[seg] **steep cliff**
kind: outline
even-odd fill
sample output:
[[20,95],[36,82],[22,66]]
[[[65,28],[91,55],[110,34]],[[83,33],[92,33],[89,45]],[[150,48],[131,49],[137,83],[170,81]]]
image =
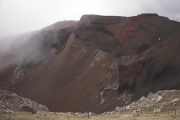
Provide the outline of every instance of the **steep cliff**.
[[[90,15],[85,15],[81,17],[80,21],[67,21],[56,23],[41,30],[35,32],[27,37],[24,35],[22,39],[27,39],[26,42],[12,46],[22,46],[17,49],[13,47],[7,51],[1,63],[3,64],[11,60],[15,60],[15,61],[2,69],[0,69],[0,88],[14,92],[19,95],[26,97],[45,105],[52,111],[61,111],[65,112],[70,111],[93,111],[98,113],[105,109],[113,109],[117,106],[121,106],[139,98],[143,95],[146,95],[150,92],[154,92],[165,89],[179,89],[180,81],[180,58],[178,54],[180,51],[180,23],[172,21],[167,18],[159,16],[156,14],[144,14],[132,17],[106,16]],[[19,36],[16,40],[20,40]]]

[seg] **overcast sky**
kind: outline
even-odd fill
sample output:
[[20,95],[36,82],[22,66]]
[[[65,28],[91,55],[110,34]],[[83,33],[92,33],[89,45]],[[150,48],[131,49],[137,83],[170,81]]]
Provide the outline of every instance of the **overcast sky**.
[[162,16],[166,16],[172,19],[176,20],[180,19],[180,0],[0,0],[0,37],[8,36],[13,34],[22,33],[39,29],[54,23],[58,21],[67,20],[79,20],[83,14],[93,14],[105,15],[128,16],[132,16],[143,13],[157,13]]

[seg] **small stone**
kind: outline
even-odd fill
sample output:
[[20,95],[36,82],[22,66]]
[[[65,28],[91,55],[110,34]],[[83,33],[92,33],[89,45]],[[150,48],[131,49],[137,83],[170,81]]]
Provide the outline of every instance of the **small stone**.
[[171,117],[176,118],[176,114],[171,114]]
[[110,112],[105,113],[108,115],[110,115]]
[[145,98],[143,95],[140,99],[140,101],[143,101]]
[[60,113],[56,112],[55,111],[54,115],[58,115]]
[[76,113],[74,113],[75,116],[79,116],[78,115],[77,111]]
[[49,114],[55,114],[53,112],[49,112]]
[[89,118],[89,115],[86,111],[84,114],[84,118],[85,117]]
[[114,114],[114,111],[113,111],[109,113],[112,114],[110,115]]
[[116,107],[115,110],[117,111],[121,108],[118,107]]
[[93,113],[89,112],[89,116],[93,115],[91,114]]
[[172,103],[173,106],[177,105],[177,103]]
[[157,101],[155,102],[160,102],[162,100],[162,96],[158,96]]
[[126,109],[130,109],[130,106],[127,106]]
[[156,101],[156,98],[151,98],[151,101]]
[[134,114],[138,113],[137,112],[137,110],[135,110],[131,113]]
[[175,103],[179,101],[179,98],[171,100],[171,103]]
[[162,91],[158,91],[157,94],[163,93],[162,92]]

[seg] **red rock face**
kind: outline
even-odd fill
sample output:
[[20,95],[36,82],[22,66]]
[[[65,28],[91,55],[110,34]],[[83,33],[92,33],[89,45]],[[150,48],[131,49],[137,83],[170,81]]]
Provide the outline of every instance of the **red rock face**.
[[144,68],[145,64],[145,60],[143,59],[141,60],[137,60],[128,65],[124,65],[122,64],[118,65],[119,79],[119,86],[118,90],[120,91],[130,89],[132,88],[133,84],[135,84],[135,83],[141,74]]
[[125,101],[117,99],[122,92],[129,90],[133,95],[133,100],[149,93],[164,89],[179,89],[180,81],[179,82],[180,73],[179,68],[180,64],[179,60],[180,44],[180,25],[179,23],[157,15],[155,14],[143,14],[133,17],[104,16],[90,15],[83,15],[79,22],[71,21],[66,21],[57,23],[47,27],[30,35],[28,34],[19,37],[18,39],[28,39],[27,42],[20,45],[17,44],[6,53],[6,56],[11,55],[2,61],[1,64],[5,62],[5,61],[14,60],[13,64],[9,64],[6,68],[0,70],[0,89],[5,89],[17,93],[18,95],[26,97],[45,105],[52,111],[61,111],[65,112],[72,111],[78,111],[82,112],[87,111],[102,112],[105,110],[112,110],[117,106],[123,106]]

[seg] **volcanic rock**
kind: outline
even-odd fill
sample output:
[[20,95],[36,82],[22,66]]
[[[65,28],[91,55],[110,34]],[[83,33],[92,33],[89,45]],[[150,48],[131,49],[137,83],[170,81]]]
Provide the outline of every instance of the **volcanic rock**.
[[8,110],[17,111],[24,111],[28,112],[35,113],[38,111],[49,112],[48,108],[45,106],[39,104],[33,101],[32,101],[29,99],[17,96],[16,94],[12,93],[9,92],[4,90],[0,90],[0,109],[4,109],[6,112],[6,110],[10,111]]
[[[0,89],[8,90],[24,97],[31,99],[47,106],[51,111],[72,112],[80,112],[91,111],[97,113],[105,112],[113,110],[117,106],[121,107],[125,105],[127,101],[131,102],[149,94],[160,90],[179,89],[180,83],[179,79],[180,75],[180,58],[179,54],[180,50],[180,34],[180,23],[158,15],[156,14],[141,14],[141,15],[130,17],[109,16],[89,15],[83,15],[79,21],[69,21],[59,22],[38,31],[16,36],[16,38],[11,45],[6,51],[0,52],[0,65]],[[153,99],[142,98],[140,104],[146,105],[160,100],[156,94],[151,94]],[[4,41],[11,38],[7,38],[0,41]],[[124,95],[125,92],[129,95]]]

